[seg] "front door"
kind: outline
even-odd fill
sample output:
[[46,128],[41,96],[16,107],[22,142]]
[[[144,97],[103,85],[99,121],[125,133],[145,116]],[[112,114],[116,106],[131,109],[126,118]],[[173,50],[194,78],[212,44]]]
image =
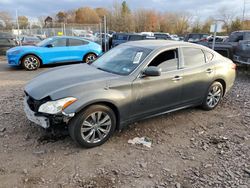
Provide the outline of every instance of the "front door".
[[67,39],[65,38],[57,38],[50,43],[51,47],[44,47],[43,54],[43,60],[45,64],[52,63],[57,63],[68,62],[69,60],[67,50],[68,49],[67,44]]
[[143,74],[134,80],[132,87],[132,93],[134,98],[134,102],[132,107],[134,114],[132,114],[132,118],[140,118],[169,110],[178,106],[180,103],[182,83],[182,70],[178,70],[178,61],[179,61],[177,48],[172,50],[164,51],[158,55],[150,62],[148,66],[155,66],[161,68],[162,72],[160,76],[143,76]]

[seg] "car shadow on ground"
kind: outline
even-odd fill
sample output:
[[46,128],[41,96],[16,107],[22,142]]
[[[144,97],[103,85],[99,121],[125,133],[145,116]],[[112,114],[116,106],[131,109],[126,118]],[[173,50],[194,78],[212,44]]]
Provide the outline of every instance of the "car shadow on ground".
[[[188,108],[176,111],[153,117],[143,119],[127,125],[125,126],[120,130],[115,131],[113,136],[107,141],[107,145],[109,143],[115,144],[113,143],[119,143],[123,142],[124,144],[124,140],[128,140],[130,138],[138,136],[146,136],[146,134],[147,130],[143,131],[139,131],[140,133],[145,135],[137,135],[137,130],[143,130],[146,128],[154,129],[156,127],[150,126],[153,124],[157,124],[162,121],[171,121],[169,125],[160,125],[158,126],[163,126],[167,128],[171,123],[174,120],[171,120],[172,117],[176,117],[180,116],[184,114],[193,113],[199,111],[203,111],[198,107],[192,107]],[[45,130],[41,128],[38,128],[37,131],[42,131],[39,134],[37,141],[40,145],[44,145],[50,143],[54,143],[60,141],[65,141],[65,145],[68,145],[69,141],[71,143],[73,148],[77,149],[81,148],[83,148],[78,145],[71,139],[67,129],[53,129]],[[183,126],[181,125],[175,124],[177,125],[172,125],[175,126]]]

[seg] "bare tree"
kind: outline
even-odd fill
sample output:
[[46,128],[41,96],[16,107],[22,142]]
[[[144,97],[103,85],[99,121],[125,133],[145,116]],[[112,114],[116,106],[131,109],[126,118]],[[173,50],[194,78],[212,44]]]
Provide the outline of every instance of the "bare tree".
[[188,31],[190,24],[190,23],[192,16],[190,13],[186,12],[181,12],[183,13],[177,13],[175,14],[177,18],[177,21],[175,27],[175,33],[178,34],[182,34],[188,32]]
[[227,7],[223,7],[218,10],[219,13],[218,18],[224,22],[224,26],[223,26],[225,29],[227,34],[231,33],[230,32],[230,27],[232,22],[235,18],[235,14],[233,10],[232,12],[232,9],[230,9]]
[[9,13],[5,11],[1,11],[0,14],[0,18],[2,27],[5,27],[6,29],[10,29],[14,21]]
[[214,18],[210,17],[206,19],[203,23],[202,30],[200,30],[204,33],[210,33],[210,28],[214,21]]
[[84,8],[80,8],[76,10],[75,15],[75,19],[76,23],[83,24],[95,24],[100,22],[99,16],[97,14],[92,8],[88,7],[82,7]]
[[18,20],[20,28],[27,28],[28,24],[29,26],[29,21],[27,17],[25,16],[18,16]]

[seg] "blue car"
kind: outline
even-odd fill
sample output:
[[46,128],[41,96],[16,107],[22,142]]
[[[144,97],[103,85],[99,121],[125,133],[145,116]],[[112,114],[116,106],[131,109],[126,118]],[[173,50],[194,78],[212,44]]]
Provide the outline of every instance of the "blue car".
[[77,37],[70,37],[63,36],[59,37],[54,37],[48,38],[40,42],[34,46],[20,46],[9,49],[6,54],[7,56],[9,66],[23,66],[27,70],[34,70],[38,69],[41,65],[61,63],[72,62],[79,62],[90,63],[94,61],[98,56],[102,54],[102,49],[100,45],[96,43]]

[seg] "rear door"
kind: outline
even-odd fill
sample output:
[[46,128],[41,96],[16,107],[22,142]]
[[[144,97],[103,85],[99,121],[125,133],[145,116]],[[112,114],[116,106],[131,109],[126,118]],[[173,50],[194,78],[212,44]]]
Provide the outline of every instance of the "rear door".
[[89,49],[88,46],[88,42],[86,41],[77,39],[69,38],[68,41],[67,50],[69,54],[68,56],[69,60],[74,61],[82,61],[84,57],[84,56],[88,50]]
[[201,49],[192,47],[181,47],[182,62],[183,78],[182,97],[181,97],[184,104],[189,105],[189,104],[198,103],[202,102],[204,98],[209,87],[213,80],[215,71],[214,69],[214,65],[211,61],[214,55],[207,51],[202,51]]

